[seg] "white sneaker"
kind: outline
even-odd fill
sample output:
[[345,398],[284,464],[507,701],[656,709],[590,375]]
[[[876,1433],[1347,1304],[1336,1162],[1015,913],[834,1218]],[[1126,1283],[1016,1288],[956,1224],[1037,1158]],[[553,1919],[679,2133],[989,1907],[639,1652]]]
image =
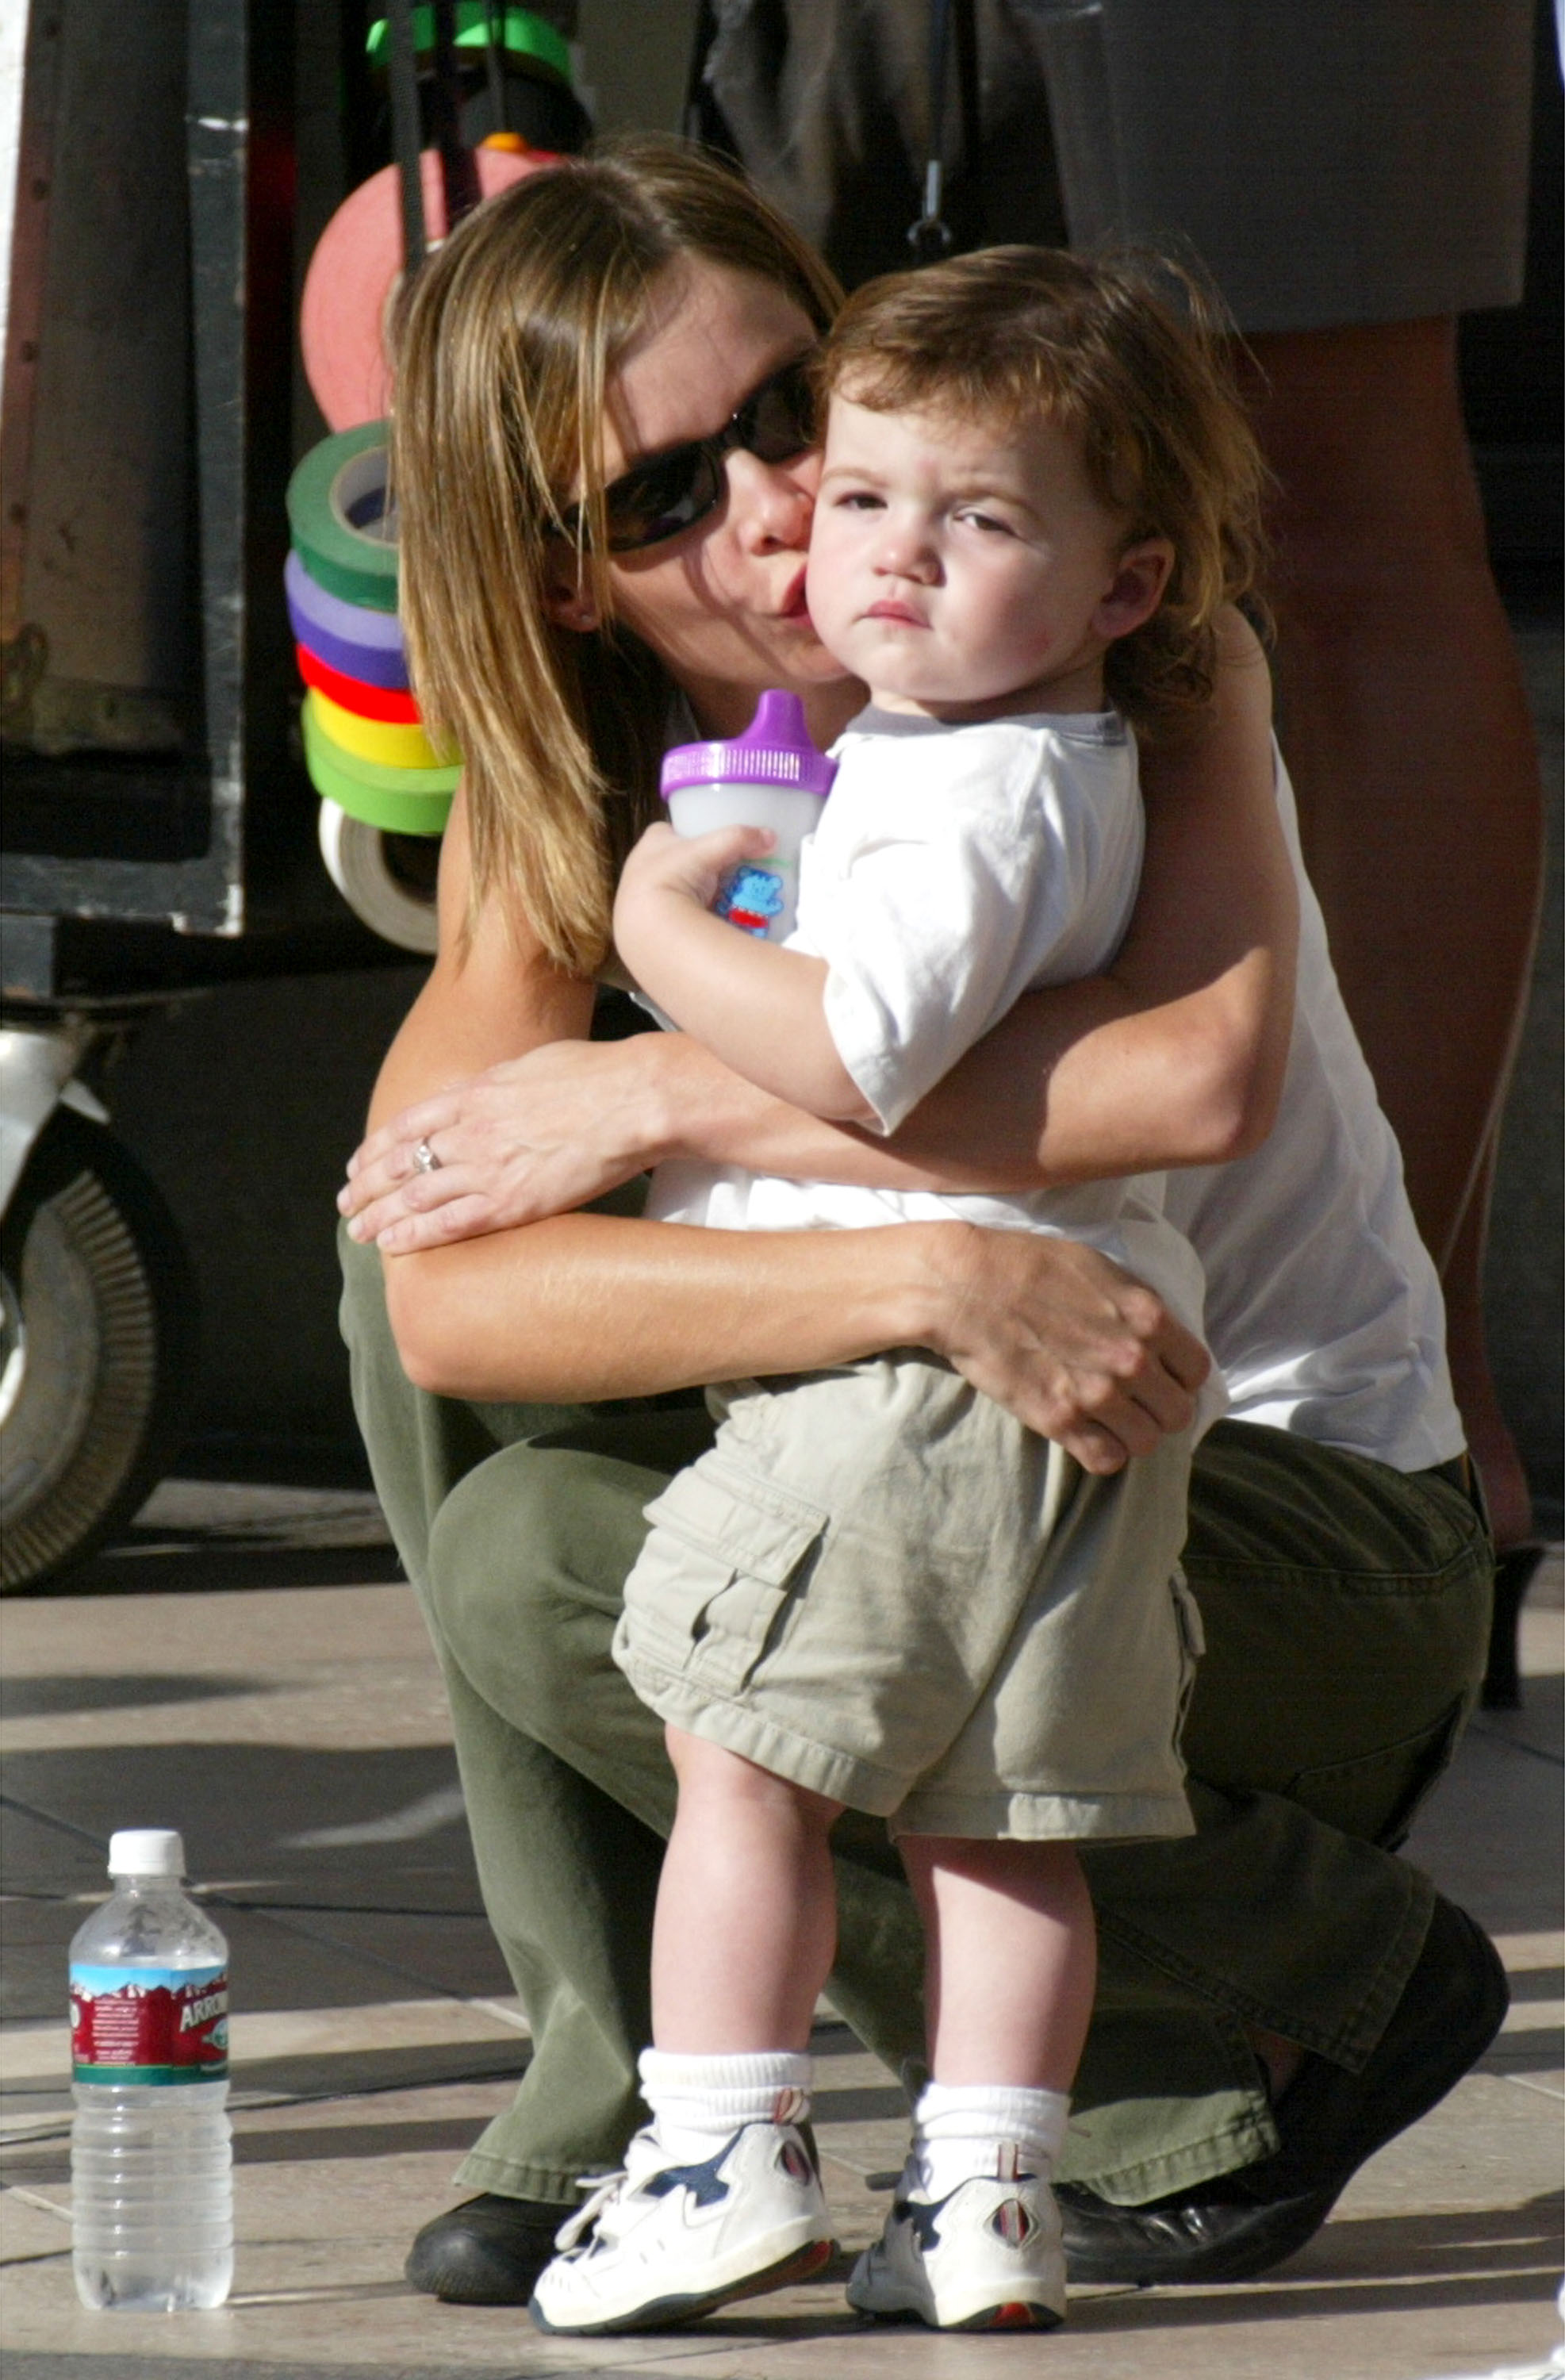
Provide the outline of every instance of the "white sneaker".
[[968,2179],[940,2201],[900,2190],[879,2241],[859,2257],[847,2286],[848,2301],[858,2311],[881,2317],[914,2314],[930,2326],[944,2329],[1053,2328],[1065,2317],[1066,2286],[1060,2218],[1051,2189],[1041,2177],[1015,2172],[1015,2152],[1001,2150],[1000,2174]]
[[745,2125],[712,2158],[698,2165],[673,2166],[651,2128],[635,2135],[624,2174],[608,2177],[556,2236],[558,2253],[539,2277],[528,2310],[538,2325],[547,2332],[598,2333],[668,2325],[693,2319],[725,2302],[807,2277],[829,2260],[835,2247],[821,2186],[798,2131],[792,2124]]

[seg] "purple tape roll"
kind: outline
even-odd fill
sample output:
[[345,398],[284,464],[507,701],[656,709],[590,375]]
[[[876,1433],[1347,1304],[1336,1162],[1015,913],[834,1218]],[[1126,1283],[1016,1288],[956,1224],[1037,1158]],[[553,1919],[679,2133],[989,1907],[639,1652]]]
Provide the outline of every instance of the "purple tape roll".
[[373,686],[405,690],[409,685],[400,622],[395,615],[353,603],[325,590],[310,577],[297,552],[290,551],[285,568],[285,585],[289,614],[296,638],[330,667]]

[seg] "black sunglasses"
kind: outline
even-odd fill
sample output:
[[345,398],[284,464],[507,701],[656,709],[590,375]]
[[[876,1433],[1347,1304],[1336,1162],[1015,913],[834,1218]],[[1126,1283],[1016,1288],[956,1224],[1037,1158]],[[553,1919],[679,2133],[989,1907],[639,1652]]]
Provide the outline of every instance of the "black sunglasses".
[[[603,496],[609,552],[624,553],[645,549],[678,535],[714,510],[724,493],[724,457],[739,449],[770,465],[788,461],[813,444],[815,410],[807,359],[800,358],[783,366],[754,390],[716,434],[677,445],[643,460],[606,487]],[[581,535],[586,507],[575,503],[562,515],[564,535],[576,540]]]

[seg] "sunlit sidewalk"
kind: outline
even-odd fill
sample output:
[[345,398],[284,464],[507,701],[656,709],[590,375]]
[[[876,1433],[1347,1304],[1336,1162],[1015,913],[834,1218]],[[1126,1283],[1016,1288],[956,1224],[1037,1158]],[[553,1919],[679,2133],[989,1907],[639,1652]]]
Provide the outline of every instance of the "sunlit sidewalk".
[[[1562,2116],[1560,1869],[1562,1564],[1556,1555],[1535,1586],[1525,1621],[1526,1707],[1479,1718],[1414,1839],[1412,1854],[1496,1935],[1516,2002],[1495,2049],[1441,2107],[1364,2168],[1315,2242],[1265,2282],[1195,2290],[1081,2292],[1058,2336],[964,2338],[862,2326],[842,2301],[842,2272],[664,2337],[590,2342],[541,2338],[521,2312],[445,2308],[406,2291],[399,2269],[411,2232],[451,2198],[450,2175],[463,2146],[509,2093],[528,2052],[526,2030],[479,1912],[438,1676],[408,1589],[396,1585],[369,1500],[176,1487],[161,1491],[127,1549],[99,1573],[123,1591],[9,1604],[0,1617],[5,1683],[4,2234],[0,2239],[0,2331],[6,2380],[161,2380],[188,2362],[222,2378],[449,2380],[461,2374],[690,2375],[690,2380],[961,2380],[969,2374],[1159,2380],[1435,2380],[1544,2361],[1558,2336]],[[115,1825],[181,1826],[196,1877],[220,1896],[232,1947],[239,2251],[235,2299],[223,2313],[164,2319],[86,2314],[77,2307],[69,2272],[64,1954],[87,1900],[103,1888],[103,1846]],[[841,2025],[821,2028],[818,2136],[845,2252],[878,2230],[902,2148],[901,2094]]]

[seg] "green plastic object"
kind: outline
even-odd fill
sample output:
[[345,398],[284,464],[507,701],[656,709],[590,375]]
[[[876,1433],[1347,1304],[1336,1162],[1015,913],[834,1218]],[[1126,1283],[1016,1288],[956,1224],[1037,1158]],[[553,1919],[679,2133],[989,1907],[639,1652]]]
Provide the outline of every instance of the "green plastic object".
[[[533,58],[557,74],[568,88],[572,83],[570,47],[563,35],[550,23],[528,9],[509,6],[499,11],[499,38],[503,48],[514,55]],[[456,42],[459,48],[482,48],[488,40],[488,12],[484,0],[458,0]],[[434,46],[433,7],[427,5],[413,8],[415,50],[429,53]],[[372,64],[383,63],[388,42],[388,23],[382,18],[372,24],[367,39],[367,53]]]
[[320,796],[335,802],[346,813],[384,832],[412,835],[439,835],[444,829],[460,768],[424,771],[395,770],[358,761],[334,745],[315,724],[308,697],[302,717],[307,764],[312,783]]
[[286,502],[293,543],[307,572],[319,587],[347,601],[386,613],[396,611],[398,560],[394,521],[387,522],[378,507],[385,491],[387,423],[376,420],[330,436],[304,455],[289,480]]

